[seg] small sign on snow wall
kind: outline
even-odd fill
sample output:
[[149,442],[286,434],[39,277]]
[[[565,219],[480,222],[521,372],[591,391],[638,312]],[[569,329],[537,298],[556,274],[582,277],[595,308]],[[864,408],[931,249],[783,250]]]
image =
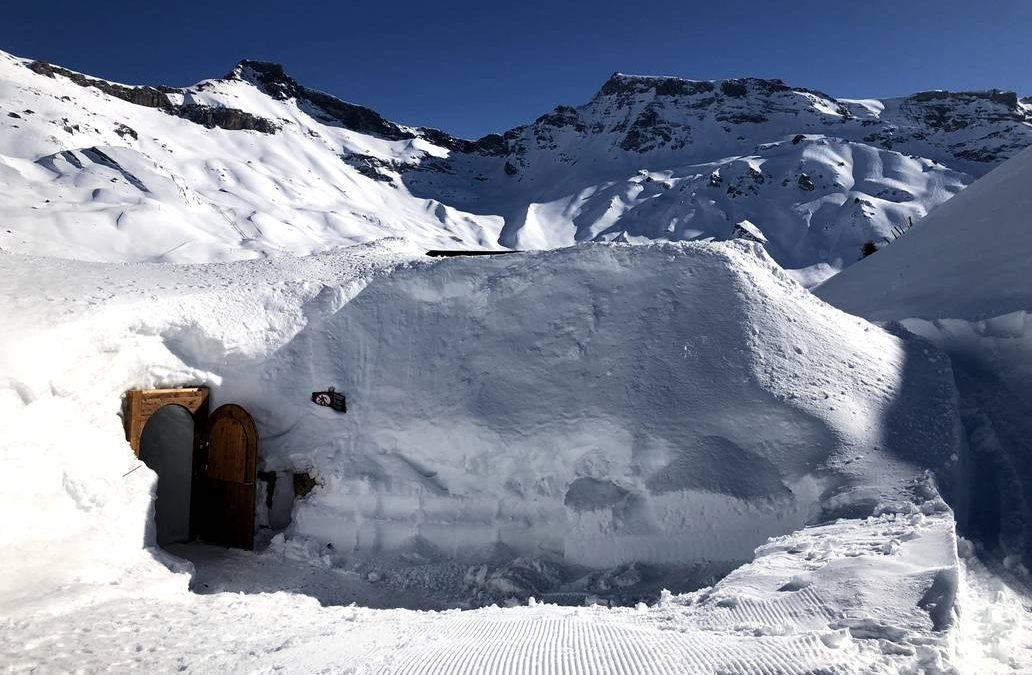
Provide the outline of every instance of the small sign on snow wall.
[[339,412],[346,413],[347,411],[346,399],[344,394],[336,392],[334,387],[329,387],[326,391],[314,392],[311,395],[311,401],[317,405],[327,407]]

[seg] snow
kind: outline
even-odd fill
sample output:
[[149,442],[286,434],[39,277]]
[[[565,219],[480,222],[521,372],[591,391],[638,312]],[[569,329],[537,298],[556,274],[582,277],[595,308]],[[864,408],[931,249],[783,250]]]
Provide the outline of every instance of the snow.
[[919,219],[996,164],[1032,143],[1032,110],[1004,93],[926,93],[889,101],[848,101],[766,80],[695,81],[615,75],[582,107],[560,107],[532,123],[476,145],[430,130],[387,124],[396,134],[352,129],[303,96],[284,98],[264,85],[252,66],[240,66],[225,78],[207,80],[170,94],[176,102],[240,109],[269,121],[276,133],[212,128],[113,97],[95,88],[31,71],[24,60],[0,52],[0,113],[0,136],[0,250],[99,261],[203,262],[313,253],[390,236],[404,237],[426,248],[554,248],[590,240],[652,241],[733,238],[733,224],[748,219],[763,232],[770,255],[806,281],[854,264],[865,241],[880,242],[908,218]]
[[[3,545],[0,551],[0,666],[20,671],[515,673],[1009,673],[1031,668],[1028,577],[1030,527],[1028,280],[1023,274],[1028,150],[942,206],[899,241],[816,289],[824,299],[873,320],[901,319],[882,328],[825,303],[804,290],[851,263],[860,243],[936,206],[1027,141],[1027,106],[1000,94],[923,94],[894,101],[843,101],[759,79],[707,83],[616,75],[582,108],[563,108],[507,135],[503,155],[474,151],[421,128],[383,137],[351,130],[307,100],[268,95],[247,67],[172,94],[178,101],[239,108],[276,122],[277,133],[213,129],[27,69],[21,60],[0,53],[0,106],[17,114],[0,116],[0,393]],[[258,421],[262,469],[276,474],[276,487],[260,484],[258,552],[226,551],[199,543],[177,544],[175,472],[132,456],[119,414],[126,389],[201,384],[211,387],[213,403],[238,402]],[[425,259],[426,248],[554,247],[490,258]],[[927,131],[922,106],[944,98],[966,126]],[[347,415],[311,405],[308,393],[332,386],[349,396]],[[294,494],[292,478],[300,473],[315,480],[312,492]],[[694,115],[717,89],[720,109]],[[983,252],[986,268],[971,272],[970,251]]]
[[[71,483],[91,493],[99,470],[124,501],[123,481],[148,482],[127,457],[116,417],[124,389],[201,382],[215,387],[215,401],[243,404],[259,422],[264,470],[310,473],[320,485],[296,506],[288,536],[314,538],[343,555],[403,553],[428,549],[432,556],[475,559],[500,546],[516,555],[551,556],[566,564],[606,568],[633,561],[667,564],[743,562],[766,537],[796,530],[814,518],[906,500],[908,485],[926,469],[939,470],[948,489],[960,438],[948,366],[921,344],[904,342],[824,306],[789,280],[759,247],[745,244],[648,247],[600,245],[490,259],[413,260],[384,244],[308,258],[201,266],[112,266],[7,257],[6,297],[23,299],[5,313],[18,330],[4,352],[13,417],[33,421],[35,410],[76,401],[107,435],[106,461],[79,474],[62,464],[67,440],[51,439],[49,472],[65,471],[54,492]],[[307,393],[334,385],[351,399],[347,416],[310,405]],[[72,492],[72,506],[113,497]],[[37,446],[48,441],[29,425]],[[32,342],[14,337],[35,329]],[[53,298],[40,308],[30,297]],[[32,295],[18,287],[31,279]]]
[[1032,256],[1029,215],[1032,211],[1032,148],[1005,163],[920,221],[903,237],[857,264],[849,273],[833,277],[816,290],[819,296],[849,312],[877,320],[889,320],[907,318],[981,320],[1032,309],[1032,287],[1028,275],[1028,261]]
[[0,658],[16,671],[44,665],[46,671],[92,670],[218,672],[493,673],[696,673],[733,672],[950,673],[950,634],[932,628],[935,602],[950,617],[956,583],[936,584],[936,580],[958,573],[951,518],[932,509],[931,515],[884,516],[861,521],[847,520],[774,540],[758,550],[756,560],[710,589],[633,608],[563,607],[531,601],[526,606],[457,612],[417,612],[320,605],[312,598],[289,593],[147,594],[99,602],[80,610],[3,619]]
[[[970,513],[961,522],[962,530],[977,542],[970,546],[970,584],[979,589],[983,600],[973,601],[980,625],[960,631],[976,661],[966,667],[970,673],[988,671],[980,659],[995,658],[1016,670],[1027,669],[1028,647],[1032,642],[1028,630],[1029,564],[1032,560],[1032,462],[1032,424],[1032,340],[1028,317],[1032,307],[1032,289],[1027,262],[1032,253],[1028,214],[1032,212],[1028,186],[1032,180],[1032,151],[1026,150],[990,173],[918,223],[900,239],[815,289],[816,294],[840,307],[873,320],[898,321],[904,328],[929,340],[950,355],[959,394],[959,405],[972,458]],[[976,550],[993,570],[973,558]]]
[[1032,253],[1028,214],[1032,212],[1032,198],[1027,187],[1032,179],[1032,151],[1026,150],[990,173],[918,223],[900,239],[815,289],[816,294],[841,308],[874,320],[900,320],[907,329],[936,343],[951,356],[961,399],[961,411],[978,467],[973,483],[980,486],[970,525],[987,545],[1032,563],[1032,475],[1029,470],[1032,455],[1029,392],[1032,385],[1032,343],[1027,315],[1032,309],[1032,289],[1027,262]]
[[[31,514],[10,523],[2,552],[2,660],[16,670],[40,664],[45,670],[120,668],[211,671],[520,672],[538,666],[558,672],[762,672],[767,662],[800,672],[848,670],[949,672],[958,566],[952,519],[935,485],[963,504],[957,457],[964,453],[949,367],[924,341],[896,336],[830,308],[791,281],[757,244],[594,245],[492,258],[424,259],[411,244],[389,240],[314,256],[200,265],[108,264],[1,255],[0,284],[9,330],[2,345],[3,415],[14,422],[0,445],[5,468],[34,477],[0,493],[3,511]],[[258,554],[238,554],[224,562],[197,546],[176,549],[194,564],[156,548],[152,504],[156,475],[129,452],[117,413],[126,388],[189,384],[213,386],[214,403],[242,403],[258,420],[265,470],[311,472],[316,490],[294,502],[291,525]],[[318,605],[351,603],[437,607],[526,602],[530,594],[590,600],[649,580],[645,562],[672,575],[740,568],[708,590],[662,598],[646,609],[541,605],[423,613]],[[310,405],[306,395],[332,384],[350,397],[346,416]]]

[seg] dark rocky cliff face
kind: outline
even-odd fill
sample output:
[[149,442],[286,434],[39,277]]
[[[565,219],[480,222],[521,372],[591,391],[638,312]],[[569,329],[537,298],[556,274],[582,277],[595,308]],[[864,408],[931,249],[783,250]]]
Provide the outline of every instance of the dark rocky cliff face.
[[149,86],[129,87],[93,78],[41,61],[35,61],[28,64],[28,68],[39,74],[51,77],[62,76],[83,87],[92,87],[112,96],[136,105],[159,109],[171,115],[211,128],[219,128],[227,130],[250,130],[274,134],[278,127],[273,121],[236,108],[220,107],[213,107],[197,104],[174,104],[167,94],[182,93],[182,90],[169,87],[154,88]]
[[271,97],[283,101],[293,99],[301,106],[306,106],[311,114],[323,123],[341,126],[350,130],[388,140],[408,140],[420,137],[434,144],[457,152],[470,153],[502,154],[504,150],[501,135],[491,134],[477,141],[471,141],[458,138],[438,129],[418,127],[407,128],[388,120],[371,108],[347,102],[324,92],[303,86],[288,74],[281,64],[252,60],[243,60],[223,79],[240,79],[253,83]]
[[372,109],[343,101],[326,93],[304,87],[286,73],[282,65],[275,63],[251,60],[244,60],[223,79],[238,79],[250,82],[274,99],[283,101],[291,99],[297,100],[299,105],[308,104],[311,114],[325,124],[338,125],[354,131],[390,140],[403,140],[415,138],[416,134],[384,118]]
[[50,77],[62,76],[83,87],[94,87],[112,96],[137,105],[155,108],[171,108],[172,104],[164,92],[156,88],[147,86],[137,87],[129,87],[102,80],[91,78],[43,61],[33,61],[26,66],[36,73]]

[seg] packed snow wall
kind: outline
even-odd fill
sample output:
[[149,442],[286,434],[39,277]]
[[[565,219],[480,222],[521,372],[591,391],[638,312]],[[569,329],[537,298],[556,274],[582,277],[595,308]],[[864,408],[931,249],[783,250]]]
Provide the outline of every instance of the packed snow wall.
[[[518,554],[556,557],[566,562],[601,568],[632,561],[676,564],[745,561],[765,538],[839,515],[866,515],[879,506],[905,498],[907,486],[925,467],[943,470],[958,456],[960,437],[948,364],[923,342],[902,340],[827,307],[790,281],[758,246],[693,244],[645,247],[593,246],[488,260],[462,259],[405,267],[373,280],[347,301],[329,288],[312,307],[320,312],[294,339],[279,349],[241,390],[273,389],[293,403],[267,416],[265,455],[268,468],[311,471],[320,485],[296,507],[291,534],[333,544],[335,551],[375,554],[431,551],[446,556],[481,555],[500,545]],[[309,392],[329,385],[347,392],[350,412],[344,416],[303,404]]]
[[[964,457],[949,364],[923,340],[903,339],[825,305],[793,282],[753,244],[586,245],[551,252],[431,261],[389,241],[318,256],[198,266],[88,264],[4,256],[0,278],[16,334],[5,338],[3,404],[19,422],[4,451],[11,464],[47,477],[41,484],[23,484],[4,508],[32,507],[62,528],[20,527],[9,545],[4,564],[22,565],[27,551],[57,560],[74,544],[113,570],[113,561],[154,540],[146,528],[154,474],[134,461],[120,429],[120,394],[129,388],[204,383],[213,387],[214,403],[240,402],[258,421],[264,469],[308,472],[318,484],[295,504],[289,538],[329,543],[343,555],[402,555],[413,550],[460,558],[501,551],[602,568],[632,560],[674,564],[748,560],[765,538],[838,516],[861,516],[908,501],[928,469],[948,488]],[[308,395],[331,385],[349,396],[348,414],[315,407]]]
[[831,304],[874,321],[899,321],[911,331],[925,337],[950,356],[960,396],[959,406],[971,449],[971,516],[961,531],[1009,561],[1032,565],[1032,321],[1032,278],[1029,273],[1032,244],[1029,216],[1032,210],[1032,150],[1027,148],[917,223],[906,236],[814,290]]

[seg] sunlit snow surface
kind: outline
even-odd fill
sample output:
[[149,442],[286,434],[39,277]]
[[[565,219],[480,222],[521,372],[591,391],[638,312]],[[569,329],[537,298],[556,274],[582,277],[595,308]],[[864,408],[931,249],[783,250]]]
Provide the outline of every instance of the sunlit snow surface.
[[881,243],[910,218],[916,220],[1032,140],[1032,108],[1006,95],[927,93],[888,101],[850,101],[764,79],[706,82],[614,75],[590,101],[575,108],[563,106],[472,151],[438,132],[394,126],[400,141],[356,131],[304,100],[271,96],[251,69],[239,67],[228,77],[203,81],[169,95],[177,102],[240,109],[268,121],[276,133],[211,128],[74,83],[63,75],[51,77],[29,70],[27,61],[0,52],[0,250],[102,261],[204,262],[317,252],[387,236],[403,236],[427,248],[553,248],[591,240],[724,240],[733,236],[733,224],[748,218],[767,240],[770,255],[805,282],[814,282],[857,261],[864,241]]
[[980,474],[972,479],[978,486],[971,524],[980,539],[1028,565],[1032,563],[1032,368],[1032,219],[1032,150],[1026,150],[973,184],[971,188],[933,212],[898,242],[816,288],[817,295],[842,309],[878,321],[900,321],[911,331],[927,338],[950,354],[960,395],[960,409]]
[[[0,410],[8,424],[0,448],[6,470],[32,480],[9,481],[0,498],[8,519],[3,550],[0,655],[10,669],[236,672],[712,672],[940,672],[985,656],[976,672],[1003,672],[1026,656],[1021,599],[1005,589],[966,584],[950,513],[925,472],[962,503],[960,430],[948,364],[924,342],[899,338],[821,303],[795,284],[754,244],[593,245],[493,259],[427,260],[405,242],[391,240],[317,256],[196,266],[97,264],[0,255],[0,296],[8,330],[0,338]],[[154,548],[148,518],[154,474],[131,457],[118,414],[124,389],[201,382],[214,386],[215,403],[239,401],[256,415],[268,468],[311,471],[323,484],[295,506],[293,524],[267,555],[305,566],[428,553],[476,563],[483,550],[604,568],[634,558],[686,565],[702,561],[746,563],[713,588],[635,608],[530,607],[435,613],[320,606],[303,594],[187,593],[186,566]],[[310,406],[306,393],[332,383],[348,393],[351,407],[346,417]],[[329,542],[334,555],[296,556]]]

